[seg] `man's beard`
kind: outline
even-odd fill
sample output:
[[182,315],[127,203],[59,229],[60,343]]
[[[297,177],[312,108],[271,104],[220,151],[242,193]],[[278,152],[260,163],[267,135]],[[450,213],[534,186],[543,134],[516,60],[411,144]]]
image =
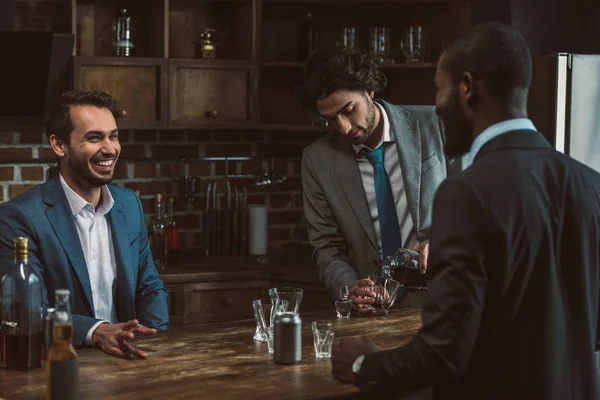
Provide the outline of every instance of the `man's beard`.
[[468,119],[461,107],[458,98],[458,91],[454,90],[450,99],[446,104],[437,107],[436,111],[443,121],[446,141],[444,148],[445,152],[448,157],[459,157],[469,152],[473,141],[473,124]]
[[363,133],[354,139],[351,139],[352,144],[357,145],[364,144],[368,139],[373,132],[375,127],[375,118],[376,114],[375,109],[376,106],[373,101],[367,101],[367,113],[365,122],[366,126],[357,128]]
[[83,181],[87,182],[90,186],[95,187],[100,187],[106,184],[111,183],[113,179],[114,173],[99,176],[95,174],[91,169],[92,168],[89,164],[93,161],[91,160],[87,163],[76,157],[75,158],[72,151],[68,150],[69,152],[68,165],[75,177]]

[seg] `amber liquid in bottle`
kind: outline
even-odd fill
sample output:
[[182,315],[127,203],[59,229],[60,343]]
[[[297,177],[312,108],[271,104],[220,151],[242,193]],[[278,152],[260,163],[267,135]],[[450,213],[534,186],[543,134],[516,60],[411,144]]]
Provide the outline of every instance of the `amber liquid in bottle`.
[[33,268],[28,265],[28,238],[22,237],[14,237],[13,266],[3,277],[0,284],[1,299],[0,304],[0,366],[5,369],[27,371],[40,368],[43,362],[44,352],[42,324],[42,308],[41,304],[42,288],[42,279]]
[[56,301],[53,328],[53,341],[47,356],[46,366],[47,382],[47,400],[79,400],[78,374],[78,358],[75,350],[72,344],[73,328],[69,305],[69,291],[65,290],[56,290]]

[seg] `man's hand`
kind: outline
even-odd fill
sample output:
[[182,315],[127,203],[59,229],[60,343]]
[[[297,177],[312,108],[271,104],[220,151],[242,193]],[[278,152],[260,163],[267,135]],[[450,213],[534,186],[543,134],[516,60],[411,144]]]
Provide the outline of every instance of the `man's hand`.
[[156,333],[156,329],[152,329],[139,325],[138,320],[132,320],[127,322],[115,324],[100,324],[95,330],[92,336],[92,342],[94,346],[98,347],[107,354],[128,359],[136,358],[147,359],[147,353],[143,352],[127,342],[133,340],[136,335],[152,336]]
[[429,251],[429,240],[427,240],[414,246],[412,250],[416,251],[420,253],[420,258],[419,262],[420,270],[421,274],[425,274],[427,270],[427,266]]
[[344,338],[340,340],[338,344],[334,345],[332,349],[332,356],[331,360],[332,364],[332,372],[335,378],[343,382],[350,383],[356,383],[356,375],[352,372],[352,367],[356,359],[359,355],[371,353],[376,351],[376,348],[373,342],[369,339],[365,337],[359,338]]
[[355,309],[360,313],[369,313],[373,311],[368,308],[369,307],[365,308],[365,305],[369,305],[374,303],[375,295],[373,291],[368,289],[368,287],[374,286],[374,282],[369,279],[359,279],[349,290],[349,296],[353,303]]

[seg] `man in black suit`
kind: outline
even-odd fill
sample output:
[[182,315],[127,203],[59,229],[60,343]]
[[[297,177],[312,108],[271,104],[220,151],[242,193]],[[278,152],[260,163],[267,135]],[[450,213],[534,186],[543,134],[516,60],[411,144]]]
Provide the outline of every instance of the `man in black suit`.
[[474,28],[464,37],[448,48],[441,57],[436,70],[436,110],[445,123],[448,157],[469,152],[473,164],[461,173],[444,181],[435,195],[429,257],[429,302],[422,313],[423,327],[407,345],[393,350],[373,352],[374,346],[367,338],[342,340],[333,352],[333,373],[338,379],[358,384],[362,389],[396,391],[433,386],[435,399],[600,399],[600,391],[594,354],[598,334],[600,283],[600,174],[554,149],[527,119],[526,105],[532,70],[531,56],[522,35],[501,24],[486,24]]

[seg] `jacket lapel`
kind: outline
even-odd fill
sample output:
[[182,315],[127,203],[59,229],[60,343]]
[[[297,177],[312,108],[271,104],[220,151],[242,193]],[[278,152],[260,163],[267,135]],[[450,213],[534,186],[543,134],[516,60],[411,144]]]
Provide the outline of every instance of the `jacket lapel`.
[[54,177],[47,183],[47,188],[44,192],[43,202],[50,206],[46,212],[47,217],[68,258],[75,273],[84,291],[88,303],[89,309],[93,314],[94,307],[88,270],[73,216],[59,178]]
[[362,183],[354,150],[351,145],[346,139],[342,138],[343,141],[337,140],[341,150],[336,153],[335,170],[337,177],[343,189],[347,199],[359,223],[362,227],[373,246],[377,250],[377,243],[373,226],[373,222],[370,215],[367,202]]
[[134,292],[135,282],[135,276],[134,271],[137,271],[131,265],[132,255],[131,257],[129,228],[126,221],[122,203],[115,193],[111,190],[115,203],[112,209],[107,215],[110,226],[116,262],[117,276],[116,292],[115,298],[118,321],[124,322],[135,318]]
[[384,106],[390,123],[390,134],[394,135],[396,147],[398,151],[409,211],[413,218],[415,232],[420,232],[420,198],[422,157],[421,150],[421,138],[418,120],[408,118],[409,113],[378,99],[378,102]]

